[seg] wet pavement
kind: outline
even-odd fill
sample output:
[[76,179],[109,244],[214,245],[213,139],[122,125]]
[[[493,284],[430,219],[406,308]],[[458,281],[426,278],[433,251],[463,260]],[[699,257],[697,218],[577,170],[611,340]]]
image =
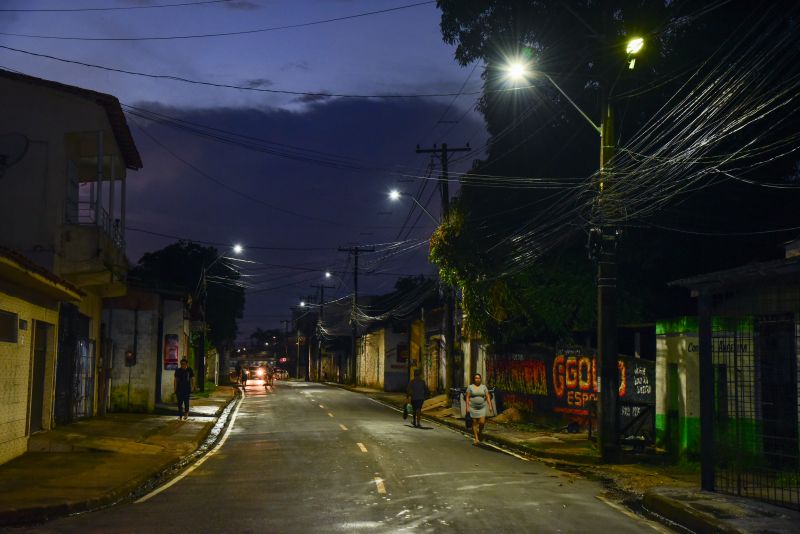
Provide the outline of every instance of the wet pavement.
[[280,383],[272,393],[261,387],[248,387],[244,398],[232,413],[232,421],[219,444],[171,485],[134,502],[16,530],[34,532],[116,532],[151,531],[237,532],[462,532],[490,529],[496,532],[582,532],[610,528],[617,532],[638,532],[664,528],[637,517],[605,498],[602,485],[536,461],[530,461],[494,450],[472,446],[469,438],[442,425],[427,423],[423,429],[415,429],[394,410],[358,393],[313,383]]

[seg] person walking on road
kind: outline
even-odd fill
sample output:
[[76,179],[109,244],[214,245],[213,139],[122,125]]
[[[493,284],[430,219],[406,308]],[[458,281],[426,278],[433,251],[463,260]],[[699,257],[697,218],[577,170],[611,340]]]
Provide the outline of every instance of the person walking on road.
[[189,402],[190,394],[193,389],[194,379],[194,374],[192,369],[188,367],[187,359],[183,358],[180,362],[180,367],[174,371],[174,390],[178,404],[178,415],[180,419],[188,419],[189,411]]
[[414,369],[414,378],[408,383],[406,401],[411,403],[413,411],[413,426],[421,429],[421,412],[424,401],[429,395],[429,390],[427,385],[421,377],[421,369]]
[[472,419],[472,427],[474,439],[473,445],[478,445],[483,437],[483,431],[486,419],[487,411],[492,402],[491,395],[486,385],[482,384],[482,376],[476,373],[473,378],[473,383],[467,387],[466,396],[466,407]]

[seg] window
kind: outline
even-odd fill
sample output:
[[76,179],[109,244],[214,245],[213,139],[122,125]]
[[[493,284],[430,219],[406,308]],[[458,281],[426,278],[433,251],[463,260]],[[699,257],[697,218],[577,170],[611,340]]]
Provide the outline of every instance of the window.
[[16,343],[18,338],[18,318],[17,314],[12,313],[0,310],[0,342],[5,342]]

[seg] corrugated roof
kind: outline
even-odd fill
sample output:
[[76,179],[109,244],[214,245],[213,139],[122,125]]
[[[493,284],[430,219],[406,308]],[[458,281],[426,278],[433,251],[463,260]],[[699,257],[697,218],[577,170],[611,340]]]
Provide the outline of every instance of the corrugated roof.
[[95,91],[23,74],[0,69],[0,76],[23,83],[33,84],[72,94],[91,101],[103,107],[106,112],[116,140],[128,169],[135,170],[141,169],[143,165],[141,158],[127,123],[125,116],[118,99],[112,95]]

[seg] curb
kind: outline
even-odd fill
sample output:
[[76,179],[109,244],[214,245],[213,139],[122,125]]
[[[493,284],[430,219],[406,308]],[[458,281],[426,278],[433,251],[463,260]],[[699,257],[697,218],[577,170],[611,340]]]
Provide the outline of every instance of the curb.
[[213,423],[209,422],[205,427],[196,443],[195,450],[182,457],[176,459],[172,458],[166,460],[154,470],[135,477],[125,484],[112,488],[104,495],[83,501],[62,503],[21,509],[0,511],[0,527],[16,526],[49,521],[65,516],[97,510],[114,505],[131,497],[144,486],[159,480],[161,474],[178,466],[187,458],[195,455],[207,438],[221,415],[241,394],[240,390],[235,389],[234,395],[216,412]]
[[731,534],[740,534],[744,531],[732,527],[724,522],[719,520],[712,515],[684,505],[677,500],[655,492],[646,492],[643,498],[643,505],[649,511],[694,532],[709,532]]
[[[487,431],[484,435],[487,440],[497,445],[501,445],[506,448],[514,452],[544,460],[551,460],[573,464],[581,466],[597,466],[600,462],[600,458],[555,453],[532,448]],[[463,423],[459,423],[447,418],[440,418],[428,415],[423,412],[423,419],[441,424],[463,433],[466,435],[470,435],[464,427]],[[324,384],[336,387],[375,398],[371,393],[360,391],[348,385],[329,382],[324,382]],[[376,400],[396,408],[402,409],[402,404],[395,404],[394,402],[379,398],[376,398]]]

